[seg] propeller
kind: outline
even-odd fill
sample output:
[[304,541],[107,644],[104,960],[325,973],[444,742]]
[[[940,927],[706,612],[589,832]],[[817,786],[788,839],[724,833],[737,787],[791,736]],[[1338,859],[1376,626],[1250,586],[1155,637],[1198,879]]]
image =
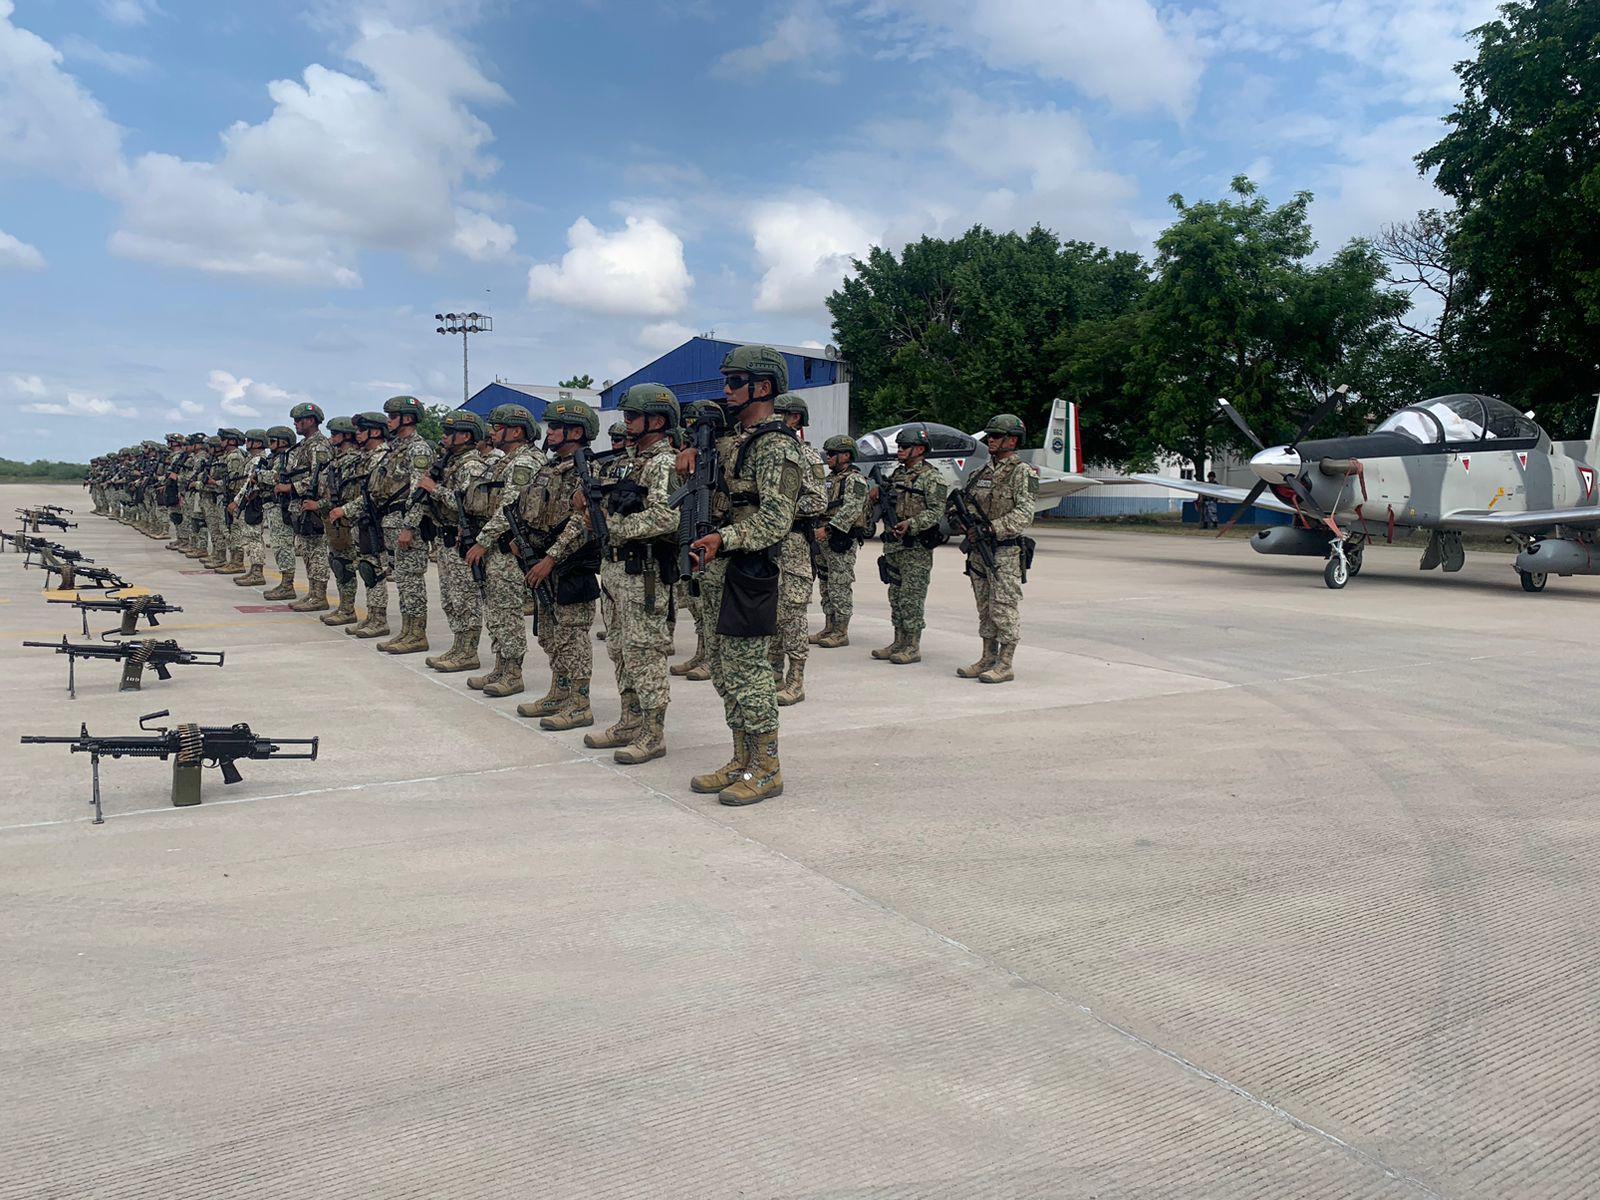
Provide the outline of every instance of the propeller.
[[[1349,391],[1349,384],[1343,384],[1327,396],[1307,418],[1286,447],[1291,452],[1295,451],[1299,443],[1343,402]],[[1226,536],[1269,485],[1265,478],[1259,478],[1235,510],[1233,515],[1217,534],[1218,538]],[[1265,451],[1264,445],[1235,407],[1225,398],[1219,398],[1218,406],[1244,435],[1260,450]],[[1310,500],[1296,480],[1288,484],[1305,499]]]

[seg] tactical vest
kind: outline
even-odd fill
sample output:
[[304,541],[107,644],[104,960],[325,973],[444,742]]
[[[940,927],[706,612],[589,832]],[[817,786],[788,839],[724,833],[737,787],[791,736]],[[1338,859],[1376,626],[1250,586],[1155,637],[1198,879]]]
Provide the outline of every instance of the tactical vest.
[[764,436],[785,436],[798,442],[798,435],[786,422],[774,420],[760,424],[735,436],[732,454],[723,458],[724,489],[728,496],[729,508],[726,525],[735,525],[752,517],[759,508],[760,496],[753,474],[747,473],[749,455],[758,439]]
[[[833,513],[842,505],[848,485],[853,478],[865,479],[857,470],[851,469],[830,474],[827,481],[826,508],[829,513]],[[871,504],[862,503],[861,510],[854,519],[849,528],[852,533],[860,532],[864,536],[871,519]]]

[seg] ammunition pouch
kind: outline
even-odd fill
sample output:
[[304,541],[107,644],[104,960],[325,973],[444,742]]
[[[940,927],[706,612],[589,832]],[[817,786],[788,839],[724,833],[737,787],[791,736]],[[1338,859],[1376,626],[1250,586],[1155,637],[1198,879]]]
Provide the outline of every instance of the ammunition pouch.
[[328,523],[326,528],[327,536],[327,541],[330,551],[344,553],[354,548],[355,542],[350,526],[342,520]]
[[901,582],[901,573],[899,567],[891,562],[887,556],[880,555],[877,561],[880,580],[887,586],[898,586]]
[[834,527],[829,527],[827,535],[827,544],[830,550],[839,554],[849,553],[860,544],[851,532],[842,531]]
[[258,526],[263,522],[264,511],[261,499],[257,496],[252,498],[241,508],[241,514],[245,524],[251,526]]
[[161,501],[164,507],[172,508],[177,507],[180,502],[179,486],[176,481],[169,480],[162,486]]
[[606,498],[605,508],[608,516],[624,516],[642,512],[648,498],[648,489],[642,484],[632,479],[620,481],[611,486]]
[[420,520],[416,531],[424,543],[431,543],[439,536],[439,528],[430,515],[425,513]]
[[357,546],[362,555],[375,557],[384,555],[386,548],[381,525],[363,518],[356,525]]
[[183,524],[183,518],[181,510],[175,509],[168,514],[175,529],[180,529]]
[[301,511],[293,517],[293,529],[296,534],[308,538],[318,538],[323,536],[325,532],[325,522],[319,513]]
[[460,531],[454,526],[440,526],[439,535],[445,548],[452,549],[456,547]]
[[369,558],[363,558],[357,562],[356,571],[368,589],[375,587],[379,579],[379,573],[374,563]]
[[552,581],[557,604],[563,605],[585,603],[599,599],[600,589],[597,574],[601,561],[598,543],[590,542],[575,554],[557,566],[552,577]]
[[907,539],[907,544],[931,550],[940,545],[943,539],[940,527],[936,524],[921,532],[911,536]]
[[733,637],[767,637],[777,633],[777,616],[780,586],[780,572],[773,551],[735,552],[727,556],[722,603],[717,618],[716,631],[719,635]]

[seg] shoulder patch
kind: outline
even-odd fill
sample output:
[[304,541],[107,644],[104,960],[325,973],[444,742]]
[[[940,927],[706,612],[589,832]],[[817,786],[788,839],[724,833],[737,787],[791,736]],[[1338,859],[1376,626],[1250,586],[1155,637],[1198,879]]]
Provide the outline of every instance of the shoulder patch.
[[525,487],[532,481],[534,474],[532,467],[522,463],[518,463],[513,468],[511,474],[511,483],[517,487]]
[[433,455],[430,447],[419,439],[420,444],[414,448],[411,457],[412,465],[418,467],[426,467],[432,463]]

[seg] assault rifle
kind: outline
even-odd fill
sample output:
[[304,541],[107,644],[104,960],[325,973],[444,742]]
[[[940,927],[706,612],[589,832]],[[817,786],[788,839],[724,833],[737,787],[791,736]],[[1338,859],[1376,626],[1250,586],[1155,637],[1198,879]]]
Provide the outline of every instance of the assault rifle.
[[[461,558],[465,559],[485,524],[485,520],[472,517],[468,514],[464,492],[458,492],[458,501],[463,523],[457,538],[456,549]],[[471,486],[481,488],[490,493],[505,486],[505,480],[473,480]],[[486,559],[469,568],[475,583],[485,584],[487,572]]]
[[186,651],[173,640],[145,640],[121,642],[110,645],[88,644],[72,644],[64,634],[60,642],[24,641],[22,645],[29,648],[52,648],[59,654],[66,654],[69,659],[69,697],[75,698],[75,662],[77,658],[121,660],[124,664],[118,692],[141,690],[143,670],[149,666],[161,680],[171,679],[170,667],[174,665],[224,665],[224,652]]
[[958,488],[950,493],[948,501],[948,515],[963,532],[967,546],[976,551],[986,571],[986,577],[993,578],[998,569],[996,550],[999,539],[991,521],[980,505],[963,490]]
[[592,465],[606,462],[618,455],[618,451],[608,451],[595,454],[586,447],[580,447],[572,456],[575,473],[580,485],[589,519],[591,540],[597,543],[602,559],[609,553],[609,532],[604,505],[604,483],[593,474]]
[[[551,542],[550,536],[530,529],[522,519],[516,503],[504,506],[503,513],[507,520],[509,547],[524,575],[543,557]],[[551,581],[547,579],[534,589],[536,605],[533,621],[534,633],[538,633],[540,610],[547,608],[553,611],[556,601]]]
[[713,492],[721,484],[722,466],[716,446],[718,430],[712,420],[698,419],[692,429],[696,459],[694,471],[668,498],[668,506],[679,510],[678,543],[680,576],[687,580],[691,593],[698,595],[700,591],[698,575],[703,569],[703,562],[692,553],[692,543],[714,531],[711,510]]
[[41,526],[48,526],[63,530],[77,527],[77,522],[67,522],[58,512],[69,512],[72,510],[57,510],[55,506],[44,506],[35,508],[17,508],[14,512],[23,517],[25,525],[30,523],[34,533],[38,533]]
[[[139,725],[144,734],[115,737],[92,737],[83,723],[79,735],[62,737],[24,735],[21,744],[67,744],[73,753],[83,752],[91,754],[93,824],[103,824],[98,767],[101,757],[174,758],[171,802],[175,807],[201,803],[201,767],[210,766],[220,768],[225,785],[240,782],[243,778],[235,764],[240,759],[282,758],[316,760],[319,738],[258,738],[246,723],[215,727],[182,724],[173,729],[148,727],[147,722],[170,715],[166,709],[140,717]],[[310,746],[309,752],[287,753],[282,747],[293,745]]]
[[[424,507],[423,515],[418,523],[418,533],[424,542],[430,543],[438,537],[441,518],[434,494],[430,493],[419,484],[412,491],[404,507],[408,510],[417,504]],[[463,447],[446,447],[433,459],[424,475],[438,487],[442,486],[445,473],[453,460]]]
[[151,627],[159,627],[156,615],[184,611],[181,607],[167,604],[161,595],[133,596],[120,596],[109,594],[101,598],[47,599],[48,604],[70,604],[81,611],[83,623],[82,634],[89,635],[87,612],[92,611],[119,612],[121,617],[120,627],[99,634],[102,640],[113,635],[130,636],[136,632],[138,619],[143,614]]
[[62,506],[50,505],[38,505],[34,506],[39,511],[57,514],[74,515],[74,510]]

